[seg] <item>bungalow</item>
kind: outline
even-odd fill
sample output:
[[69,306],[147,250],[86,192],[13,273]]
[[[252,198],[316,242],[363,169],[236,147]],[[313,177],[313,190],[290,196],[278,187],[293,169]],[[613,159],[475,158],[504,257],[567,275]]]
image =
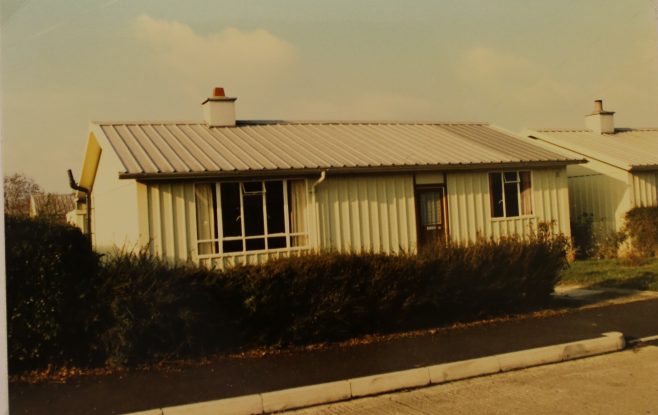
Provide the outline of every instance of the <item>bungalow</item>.
[[[277,257],[324,249],[394,253],[417,252],[418,248],[444,238],[463,243],[481,238],[531,234],[540,222],[553,223],[555,231],[570,235],[566,166],[580,161],[538,147],[501,129],[482,123],[295,121],[235,121],[235,98],[226,97],[222,88],[215,88],[213,95],[202,103],[205,122],[92,122],[79,183],[73,181],[80,201],[93,201],[91,217],[94,244],[101,249],[112,246],[136,248],[148,245],[153,254],[174,260],[193,261],[221,267],[238,263],[256,263]],[[82,218],[89,206],[81,202],[78,212]]]
[[72,194],[62,194],[48,193],[46,194],[35,194],[30,196],[29,213],[30,217],[35,218],[40,218],[59,223],[67,223],[67,213],[71,211],[75,208],[75,200]]
[[567,170],[571,216],[575,219],[585,215],[592,216],[600,231],[611,232],[618,231],[624,226],[624,214],[633,207],[646,206],[658,206],[658,128],[616,128],[614,121],[614,112],[604,110],[602,100],[596,100],[594,111],[586,116],[586,129],[538,129],[525,131],[524,135],[534,140],[533,142],[549,150],[558,152],[566,157],[586,158],[589,163],[582,165],[568,165]]

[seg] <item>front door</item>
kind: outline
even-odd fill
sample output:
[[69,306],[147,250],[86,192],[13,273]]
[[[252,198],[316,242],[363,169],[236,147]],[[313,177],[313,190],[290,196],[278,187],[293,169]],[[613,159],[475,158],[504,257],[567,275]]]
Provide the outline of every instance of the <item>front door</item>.
[[446,238],[445,191],[445,186],[435,186],[431,187],[417,187],[416,192],[417,215],[418,221],[418,243],[420,248],[439,243],[445,242]]

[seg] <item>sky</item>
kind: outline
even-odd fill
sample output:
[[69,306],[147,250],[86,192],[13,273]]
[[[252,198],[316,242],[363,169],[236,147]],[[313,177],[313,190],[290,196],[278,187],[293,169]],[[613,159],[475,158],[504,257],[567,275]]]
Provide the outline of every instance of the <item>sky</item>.
[[625,127],[658,127],[657,0],[416,0],[412,1],[372,0],[211,0],[0,0],[0,128],[4,174],[23,173],[33,178],[48,192],[68,192],[67,168],[79,174],[90,121],[103,120],[202,120],[201,103],[216,86],[223,86],[229,96],[236,96],[237,119],[485,121],[516,132],[532,127],[583,128],[585,114],[593,111],[593,100],[602,98],[606,109],[616,111],[615,125]]

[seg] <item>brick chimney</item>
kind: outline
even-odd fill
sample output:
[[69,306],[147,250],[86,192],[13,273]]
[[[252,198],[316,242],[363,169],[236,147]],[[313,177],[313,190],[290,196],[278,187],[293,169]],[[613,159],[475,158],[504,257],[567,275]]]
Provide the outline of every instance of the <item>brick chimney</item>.
[[237,98],[226,97],[225,94],[224,89],[220,87],[215,87],[212,96],[203,101],[202,104],[204,119],[209,127],[232,127],[236,125],[235,106],[235,102]]
[[586,128],[592,131],[596,134],[615,134],[614,119],[614,112],[603,110],[603,105],[602,100],[596,100],[594,112],[585,116],[585,120]]

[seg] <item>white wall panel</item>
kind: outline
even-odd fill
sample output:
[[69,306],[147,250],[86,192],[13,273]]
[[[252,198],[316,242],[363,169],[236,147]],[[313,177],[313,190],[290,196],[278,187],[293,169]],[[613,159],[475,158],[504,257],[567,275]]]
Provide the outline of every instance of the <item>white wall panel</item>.
[[319,216],[320,247],[324,249],[335,249],[339,251],[366,251],[391,253],[416,251],[416,225],[414,199],[413,179],[411,175],[384,175],[386,176],[331,177],[317,187],[316,194]]
[[454,242],[472,242],[481,237],[486,238],[497,238],[505,236],[517,235],[524,236],[536,231],[536,227],[539,222],[553,223],[553,230],[570,236],[568,197],[565,168],[532,170],[533,214],[509,218],[492,218],[491,213],[488,176],[488,172],[447,173],[448,210],[450,237]]
[[657,189],[658,177],[658,172],[637,172],[632,174],[631,173],[634,201],[634,206],[638,207],[649,206],[658,206],[658,193]]

